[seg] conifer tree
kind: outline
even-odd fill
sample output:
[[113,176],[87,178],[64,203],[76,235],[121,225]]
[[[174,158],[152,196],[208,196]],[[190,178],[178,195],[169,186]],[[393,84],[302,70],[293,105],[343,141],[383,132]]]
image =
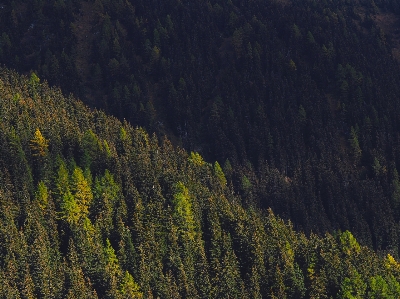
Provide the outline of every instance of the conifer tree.
[[84,298],[85,299],[97,299],[98,297],[96,291],[93,289],[89,279],[85,276],[83,271],[80,265],[78,255],[76,249],[72,240],[70,240],[68,251],[68,258],[66,266],[65,264],[66,269],[65,286],[65,298],[72,299]]
[[224,187],[227,183],[227,181],[223,171],[222,170],[222,169],[218,162],[216,161],[214,164],[214,172],[220,182],[221,186]]
[[182,182],[178,182],[175,187],[176,191],[175,192],[173,201],[174,209],[174,215],[179,226],[183,237],[188,238],[192,240],[195,238],[195,223],[193,215],[192,208],[191,199],[189,195],[189,191]]
[[43,157],[47,155],[48,147],[48,142],[43,136],[39,129],[37,128],[34,134],[33,140],[32,138],[30,141],[30,147],[33,152],[33,155],[36,156]]
[[143,294],[140,292],[140,288],[136,282],[134,280],[131,274],[127,271],[125,271],[124,277],[123,277],[120,289],[121,295],[122,293],[123,298],[132,299],[138,299],[143,298]]
[[36,200],[37,200],[40,207],[41,208],[45,210],[48,204],[48,196],[49,198],[48,190],[46,186],[43,181],[40,181],[37,188],[36,195]]
[[90,182],[84,175],[82,170],[77,166],[72,173],[71,182],[71,190],[75,201],[79,209],[80,213],[79,218],[86,218],[89,213],[89,208],[92,202],[93,198],[92,190],[91,189]]

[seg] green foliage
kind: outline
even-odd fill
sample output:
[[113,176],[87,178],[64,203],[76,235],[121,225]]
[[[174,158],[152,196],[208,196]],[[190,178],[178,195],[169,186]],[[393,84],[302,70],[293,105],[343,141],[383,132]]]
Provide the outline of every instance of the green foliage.
[[128,137],[127,134],[126,130],[122,127],[121,126],[120,133],[120,139],[123,141],[127,140]]
[[35,89],[39,86],[40,82],[40,80],[38,76],[33,72],[32,72],[30,76],[29,84],[31,88]]
[[222,169],[218,162],[216,161],[214,164],[214,172],[220,183],[222,187],[226,186],[227,182],[226,178]]
[[399,176],[396,168],[394,171],[392,182],[392,201],[393,205],[396,210],[399,208],[400,200],[400,185]]
[[233,169],[231,164],[229,160],[230,159],[227,159],[224,164],[223,169],[224,174],[226,174],[226,176],[231,177]]
[[382,170],[383,169],[378,159],[375,156],[374,161],[372,167],[374,171],[374,174],[378,177]]
[[152,64],[157,63],[160,58],[160,49],[156,46],[154,46],[151,52],[151,56],[150,60]]
[[59,159],[59,164],[60,164],[57,172],[57,176],[55,182],[58,197],[62,197],[65,193],[69,192],[70,185],[69,182],[69,175],[68,170],[64,161],[60,160]]
[[[117,154],[129,159],[134,131],[123,125],[129,139],[114,139],[120,132],[115,119],[105,119],[99,111],[93,111],[87,118],[72,98],[64,101],[60,91],[51,90],[44,82],[63,88],[63,94],[74,94],[92,107],[101,109],[136,126],[145,126],[159,136],[166,136],[181,147],[199,150],[204,161],[230,161],[233,171],[224,170],[225,176],[236,192],[248,195],[264,209],[270,207],[280,215],[284,215],[306,231],[322,234],[331,229],[353,229],[353,233],[375,247],[397,247],[400,231],[391,224],[399,222],[398,208],[388,209],[393,200],[392,179],[383,171],[384,165],[400,165],[397,118],[400,113],[396,95],[400,94],[396,49],[392,49],[396,43],[386,37],[395,36],[395,26],[383,26],[383,20],[388,22],[400,12],[398,3],[394,0],[354,1],[268,1],[260,5],[260,1],[250,1],[244,5],[239,1],[207,1],[193,0],[189,6],[182,2],[137,0],[134,5],[129,1],[33,1],[16,0],[0,9],[0,63],[29,75],[22,80],[11,74],[2,77],[1,131],[8,136],[11,123],[20,134],[21,144],[11,150],[2,139],[2,154],[20,162],[11,172],[25,173],[13,180],[28,181],[29,169],[33,169],[32,182],[27,188],[32,195],[38,180],[52,180],[49,155],[60,155],[67,159],[73,158],[81,169],[89,168],[95,177],[114,167],[120,172]],[[37,127],[50,142],[47,157],[29,155],[29,141]],[[383,170],[375,178],[371,174],[374,156],[378,158]],[[133,176],[138,189],[147,188],[146,197],[151,197],[152,180],[143,185]],[[161,190],[171,190],[171,181],[176,182],[183,179],[171,177],[160,183]],[[249,191],[242,191],[243,174],[253,183]],[[345,129],[360,124],[355,137]],[[44,161],[48,168],[37,170],[36,164]],[[246,168],[247,160],[254,166],[251,170]],[[382,215],[388,216],[386,221],[378,221]],[[17,84],[18,88],[10,90],[10,84]],[[363,122],[367,117],[371,120],[370,125]],[[23,189],[24,185],[19,182],[16,188]],[[59,107],[52,105],[53,101],[61,103]]]
[[295,23],[292,28],[294,37],[297,39],[299,39],[303,36],[302,35],[297,25]]
[[143,298],[143,294],[140,292],[140,288],[139,286],[134,280],[131,274],[127,271],[126,270],[121,284],[120,291],[124,298],[133,298],[131,299],[139,298]]
[[82,224],[85,224],[85,219],[89,213],[89,208],[93,199],[93,195],[91,190],[90,181],[84,176],[83,172],[79,167],[75,167],[70,178],[65,162],[61,161],[58,171],[58,176],[56,179],[56,185],[58,200],[60,208],[60,217],[71,224],[78,224],[82,220]]
[[380,275],[373,277],[370,279],[368,295],[368,298],[375,299],[380,298],[395,298],[397,297],[391,296],[389,297],[389,291],[388,286],[386,282]]
[[85,275],[79,263],[79,257],[74,246],[73,242],[70,242],[68,250],[68,263],[66,269],[66,277],[65,281],[66,285],[66,298],[77,298],[94,299],[98,298],[97,293],[93,289],[93,287],[89,280],[85,279]]
[[66,192],[62,194],[60,207],[61,209],[60,214],[62,219],[66,221],[71,224],[78,224],[79,221],[81,217],[81,210],[79,205],[73,195],[68,189]]
[[[9,298],[309,298],[399,298],[400,265],[392,255],[383,258],[357,240],[368,240],[368,232],[395,248],[397,225],[387,200],[381,209],[389,216],[379,221],[358,213],[354,207],[359,205],[366,209],[381,198],[380,186],[386,186],[387,197],[395,195],[397,178],[394,166],[385,172],[383,165],[395,165],[378,150],[370,152],[363,145],[382,142],[366,132],[389,121],[370,115],[371,122],[354,129],[368,161],[361,189],[351,169],[362,166],[349,163],[345,135],[340,135],[341,158],[350,166],[344,168],[337,156],[329,156],[341,172],[340,181],[328,164],[313,164],[318,157],[310,153],[302,157],[302,163],[292,167],[290,150],[281,155],[272,154],[269,160],[253,166],[237,167],[239,156],[225,163],[223,172],[218,163],[208,164],[200,154],[173,147],[166,138],[160,145],[156,137],[150,137],[144,129],[125,124],[96,110],[90,110],[72,98],[66,99],[60,91],[39,83],[35,99],[31,99],[28,80],[2,68],[0,75],[0,112],[2,116],[0,125],[0,297]],[[354,227],[369,228],[363,237],[346,231],[336,238],[327,233],[323,236],[295,231],[293,227],[311,228],[318,214],[327,231],[330,223],[323,213],[331,208],[339,223],[346,222],[348,213],[352,217],[361,217]],[[286,117],[293,117],[293,123],[298,123],[299,114],[296,107],[307,107],[307,121],[310,131],[299,134],[311,149],[316,142],[322,154],[327,143],[312,126],[317,122],[317,105],[295,103],[291,105]],[[240,193],[244,196],[262,194],[268,203],[284,211],[292,211],[302,226],[293,226],[271,212],[267,214],[250,202],[243,208]],[[38,163],[38,158],[25,155],[30,149],[34,129],[40,127],[52,144],[46,147],[45,163]],[[296,129],[286,138],[273,128],[263,136],[274,140],[274,147],[262,147],[254,137],[250,138],[253,148],[274,151],[294,138],[301,148]],[[279,113],[267,118],[260,104],[255,111],[244,110],[260,128],[281,117]],[[326,200],[327,206],[321,204],[320,197],[347,196],[351,193],[360,194],[351,204],[342,206],[343,202]],[[252,25],[264,34],[268,34],[254,18],[251,25],[243,24],[243,44],[248,45]],[[333,98],[326,117],[347,117]],[[379,157],[380,169],[379,178],[369,179],[373,157]],[[189,75],[180,84],[178,93],[189,92],[193,86]],[[357,79],[350,67],[346,67],[345,75],[351,86]],[[217,142],[229,143],[232,136],[221,131]],[[218,102],[217,112],[223,116],[225,101]],[[255,49],[261,53],[263,48],[251,43],[253,58]],[[157,28],[164,55],[162,30]],[[394,236],[390,238],[383,228],[390,228]],[[240,24],[242,18],[232,18],[232,24]],[[306,196],[307,200],[295,201],[296,196]],[[17,92],[21,95],[18,101],[12,99]],[[137,18],[138,25],[144,26],[144,20]],[[39,176],[29,176],[30,169]],[[229,37],[236,27],[228,29]],[[110,29],[110,42],[115,39]],[[387,227],[379,222],[388,222]]]
[[189,194],[189,190],[187,188],[182,182],[178,182],[175,186],[175,192],[173,198],[174,216],[180,227],[181,232],[184,237],[188,237],[189,239],[194,240],[195,236],[195,222],[192,209],[191,199]]
[[313,35],[309,30],[307,33],[307,39],[310,44],[314,44],[316,43]]
[[96,160],[99,155],[99,152],[101,152],[103,147],[102,146],[101,142],[94,132],[92,130],[88,130],[85,134],[82,140],[83,156],[82,160],[84,168],[89,168],[92,162]]
[[93,195],[93,203],[91,207],[92,215],[95,217],[97,225],[101,228],[104,235],[108,236],[110,231],[113,229],[113,219],[115,204],[117,201],[119,196],[121,196],[120,189],[118,185],[115,181],[113,175],[106,169],[104,174],[101,178],[96,177],[94,184]]
[[351,233],[352,232],[346,231],[339,236],[339,237],[343,252],[348,255],[350,255],[354,253],[357,254],[359,254],[361,250],[361,248],[357,241]]
[[232,43],[236,54],[238,56],[240,56],[243,49],[243,38],[244,32],[242,28],[240,27],[234,31],[232,39]]
[[109,239],[106,239],[106,245],[104,249],[105,258],[106,262],[107,271],[111,273],[113,274],[111,275],[116,275],[120,272],[120,268],[118,260],[114,250],[110,243]]
[[[388,298],[398,298],[400,295],[400,284],[398,280],[393,276],[391,275],[387,277],[388,291]],[[381,284],[383,285],[378,287],[381,288],[382,286],[383,290],[385,290],[384,283]],[[377,295],[380,295],[378,290]]]
[[362,279],[361,275],[356,271],[355,271],[351,273],[351,277],[345,277],[341,285],[341,288],[339,294],[339,298],[342,299],[360,299],[365,298],[366,289],[367,285],[365,283]]
[[301,105],[300,104],[299,111],[299,116],[300,120],[302,123],[306,122],[307,118],[307,115],[305,110],[303,106]]
[[252,186],[251,182],[250,181],[245,174],[244,176],[243,174],[241,182],[241,187],[243,191],[247,193],[248,192],[251,190]]
[[8,157],[11,162],[13,166],[8,170],[12,173],[14,173],[15,185],[20,188],[20,187],[27,186],[31,191],[33,188],[33,177],[31,168],[24,150],[22,146],[21,139],[17,132],[12,125],[9,130],[10,131],[7,137],[7,142],[9,143],[9,147],[8,151],[4,153],[4,157]]
[[362,153],[362,151],[360,147],[358,137],[358,132],[352,125],[350,134],[351,138],[349,139],[351,148],[352,148],[352,152],[355,159],[357,162],[360,158]]
[[48,189],[44,183],[43,181],[40,181],[37,187],[36,195],[35,197],[38,202],[39,206],[43,209],[47,209],[46,208],[48,205],[48,199],[49,195],[48,193]]

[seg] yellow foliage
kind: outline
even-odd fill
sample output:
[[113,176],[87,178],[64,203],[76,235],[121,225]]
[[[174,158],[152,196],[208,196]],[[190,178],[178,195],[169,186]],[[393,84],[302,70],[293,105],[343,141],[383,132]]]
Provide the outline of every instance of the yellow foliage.
[[74,171],[72,175],[72,188],[74,197],[76,201],[79,206],[80,210],[83,215],[81,216],[87,216],[89,213],[88,209],[93,199],[93,194],[91,190],[90,184],[86,178],[85,179],[83,172],[78,166]]
[[34,134],[33,140],[32,138],[30,141],[30,148],[32,149],[34,157],[35,156],[39,156],[43,157],[47,155],[48,143],[48,142],[43,136],[39,129],[37,128]]
[[190,156],[188,160],[192,163],[197,166],[201,166],[205,164],[205,163],[202,157],[199,153],[195,152],[191,152]]
[[391,269],[396,271],[400,271],[400,263],[396,261],[392,255],[388,254],[386,259],[385,260],[385,265],[387,269]]
[[295,62],[291,59],[289,62],[289,68],[294,71],[298,70],[297,69]]
[[282,258],[284,262],[288,265],[293,266],[294,260],[294,252],[289,242],[287,241],[286,240],[285,247],[282,251]]

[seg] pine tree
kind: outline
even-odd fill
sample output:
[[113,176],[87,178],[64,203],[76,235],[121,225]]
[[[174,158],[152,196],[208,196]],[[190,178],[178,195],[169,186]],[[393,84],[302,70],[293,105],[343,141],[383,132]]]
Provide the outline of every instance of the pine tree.
[[67,258],[68,256],[65,272],[66,272],[65,283],[65,298],[72,299],[97,299],[98,297],[96,292],[93,288],[91,284],[89,279],[85,276],[83,271],[80,265],[78,256],[72,238],[69,243],[68,252]]
[[37,188],[36,195],[37,196],[35,196],[41,209],[46,209],[46,208],[48,204],[48,196],[49,198],[48,190],[46,186],[43,181],[40,181]]
[[182,182],[178,182],[175,187],[176,191],[175,192],[173,201],[174,209],[174,215],[176,220],[179,225],[183,238],[188,238],[192,240],[195,238],[195,223],[193,214],[192,209],[191,199],[189,195],[189,191]]
[[120,289],[120,291],[123,296],[123,298],[132,299],[138,299],[143,298],[143,294],[140,292],[140,288],[139,286],[134,280],[131,274],[127,271],[125,271],[124,277],[123,277]]
[[91,207],[92,214],[96,219],[97,224],[101,227],[104,235],[108,237],[110,233],[113,229],[113,218],[116,201],[123,195],[120,192],[120,187],[116,183],[112,174],[107,170],[105,170],[104,176],[100,177],[101,178],[96,177],[94,185],[93,196],[93,203]]
[[226,186],[227,182],[226,178],[222,169],[218,162],[216,161],[214,164],[214,172],[220,182],[221,186],[224,187]]

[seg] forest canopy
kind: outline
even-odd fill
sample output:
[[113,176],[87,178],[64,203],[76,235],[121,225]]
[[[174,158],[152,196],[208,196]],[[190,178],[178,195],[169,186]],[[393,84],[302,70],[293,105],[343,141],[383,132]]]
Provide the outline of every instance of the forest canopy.
[[4,298],[356,298],[399,298],[400,144],[399,110],[400,8],[397,0],[322,1],[304,0],[242,0],[182,1],[174,0],[0,1],[0,125],[0,295]]
[[[229,185],[249,204],[255,204],[264,211],[270,207],[284,219],[291,220],[295,228],[307,234],[351,230],[361,243],[377,250],[392,250],[398,254],[399,232],[399,192],[400,142],[398,114],[400,40],[398,35],[399,9],[398,1],[341,1],[263,1],[220,0],[210,1],[141,0],[135,1],[27,1],[16,0],[0,5],[0,62],[29,76],[33,70],[36,75],[30,79],[32,89],[44,79],[52,86],[60,86],[64,95],[73,94],[89,106],[103,111],[135,126],[142,126],[162,140],[166,135],[173,145],[198,153],[207,161],[217,161]],[[100,140],[92,128],[81,137],[83,142],[82,171],[100,157],[95,152],[100,149],[112,156],[114,148]],[[30,146],[37,156],[36,161],[45,160],[46,146],[32,135]],[[43,129],[38,127],[44,138],[50,140]]]
[[254,298],[398,298],[400,294],[400,264],[395,258],[396,252],[378,254],[368,247],[359,244],[351,232],[347,231],[321,236],[295,231],[291,223],[283,221],[270,210],[264,211],[247,202],[246,193],[251,191],[249,179],[243,179],[244,196],[240,196],[227,181],[229,177],[217,162],[213,164],[206,162],[200,154],[175,147],[165,138],[161,140],[139,127],[135,128],[97,110],[90,110],[73,97],[65,98],[59,89],[51,88],[45,83],[38,83],[34,74],[29,78],[3,68],[0,72],[0,292],[1,298]]

